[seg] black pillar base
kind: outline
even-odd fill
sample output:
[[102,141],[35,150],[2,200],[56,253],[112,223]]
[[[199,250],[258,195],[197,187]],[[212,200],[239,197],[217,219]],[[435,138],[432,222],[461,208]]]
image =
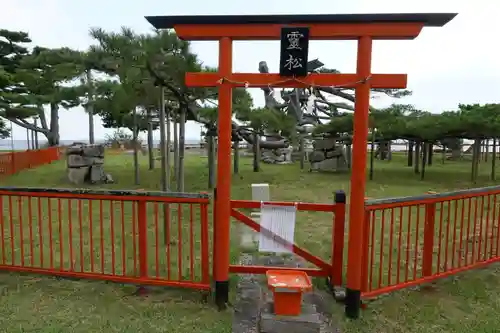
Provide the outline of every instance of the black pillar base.
[[352,319],[356,319],[358,318],[360,314],[361,302],[361,292],[358,290],[353,290],[348,288],[346,289],[345,308],[345,313],[347,317]]
[[219,310],[220,311],[225,310],[229,301],[229,281],[215,281],[215,302]]

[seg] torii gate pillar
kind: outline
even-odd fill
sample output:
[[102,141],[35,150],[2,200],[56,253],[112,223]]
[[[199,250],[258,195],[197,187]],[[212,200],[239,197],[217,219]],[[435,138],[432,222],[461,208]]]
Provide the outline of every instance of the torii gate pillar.
[[[214,271],[216,303],[223,308],[228,301],[229,281],[230,236],[231,150],[232,114],[232,88],[246,86],[259,88],[271,86],[276,87],[341,86],[355,89],[355,106],[351,184],[350,189],[348,255],[347,275],[346,316],[353,318],[358,317],[361,303],[363,248],[365,225],[364,197],[365,193],[369,104],[371,88],[406,88],[406,74],[371,74],[372,40],[396,40],[413,39],[418,36],[424,26],[443,26],[457,14],[342,14],[340,15],[257,15],[235,16],[159,16],[147,17],[148,21],[157,29],[167,29],[174,28],[180,38],[186,40],[212,40],[219,41],[219,64],[217,73],[186,73],[186,85],[192,87],[219,87],[219,95],[217,189],[214,253]],[[278,74],[244,73],[232,73],[232,40],[280,40],[280,33],[283,26],[300,27],[309,27],[309,40],[358,40],[357,69],[355,74],[311,74],[299,81],[293,79],[285,82]]]

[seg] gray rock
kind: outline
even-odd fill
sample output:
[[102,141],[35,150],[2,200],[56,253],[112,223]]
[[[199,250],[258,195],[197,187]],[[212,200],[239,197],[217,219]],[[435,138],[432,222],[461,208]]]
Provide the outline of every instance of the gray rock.
[[336,147],[336,140],[332,138],[327,138],[325,139],[315,140],[313,143],[313,148],[316,150],[328,150]]
[[83,156],[90,157],[104,157],[104,152],[105,148],[104,145],[88,145],[84,147],[83,148]]
[[325,155],[326,155],[326,158],[331,158],[338,157],[343,155],[343,152],[339,150],[331,150],[327,151]]
[[83,166],[85,167],[75,168],[68,168],[67,171],[68,180],[72,183],[76,185],[78,185],[83,184],[86,180],[88,176],[89,171],[89,167]]
[[100,157],[85,157],[87,161],[88,165],[103,165],[104,163],[104,158]]
[[[68,177],[71,182],[76,184],[80,184],[84,182],[89,182],[93,184],[107,182],[111,183],[113,180],[110,175],[106,175],[103,168],[104,162],[104,152],[105,148],[104,145],[88,145],[81,143],[75,143],[67,149],[67,157]],[[68,171],[71,169],[82,169],[80,170],[76,170]]]
[[102,165],[95,165],[90,167],[90,175],[89,179],[91,183],[96,184],[94,183],[99,183],[106,180],[106,175],[105,173]]
[[112,174],[106,174],[105,177],[105,182],[106,184],[110,184],[114,183],[114,181],[111,175]]
[[311,170],[322,171],[343,171],[347,170],[347,165],[345,159],[345,158],[340,157],[338,158],[332,158],[324,160],[319,162],[311,163]]
[[83,156],[74,154],[69,154],[71,155],[67,155],[67,167],[70,168],[77,168],[81,167],[88,166],[88,162]]
[[309,161],[313,163],[315,162],[319,162],[325,160],[325,154],[321,151],[314,151],[310,153],[308,157]]
[[77,155],[81,155],[82,153],[82,147],[80,146],[71,146],[66,148],[66,154],[69,155],[75,154]]
[[262,309],[260,316],[260,333],[280,333],[284,332],[289,333],[320,333],[321,329],[321,320],[313,304],[303,304],[302,309],[302,313],[298,316],[279,316],[274,314],[273,303],[267,303]]

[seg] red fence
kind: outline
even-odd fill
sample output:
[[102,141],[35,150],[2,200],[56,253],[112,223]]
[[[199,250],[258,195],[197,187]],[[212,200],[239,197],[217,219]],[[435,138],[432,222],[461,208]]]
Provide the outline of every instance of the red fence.
[[368,226],[364,235],[363,290],[362,295],[366,298],[431,281],[500,260],[500,246],[499,241],[500,225],[499,221],[500,217],[500,186],[423,196],[392,199],[371,200],[366,202],[366,222]]
[[36,150],[30,150],[19,152],[8,152],[0,154],[0,175],[11,175],[23,170],[26,169],[50,163],[59,159],[61,155],[59,147],[50,147],[46,149]]
[[0,209],[4,212],[0,216],[0,269],[79,278],[101,279],[124,283],[179,286],[207,290],[210,284],[209,272],[208,195],[200,194],[122,191],[62,190],[30,188],[0,188]]
[[[210,290],[210,257],[208,210],[211,198],[206,194],[122,191],[108,191],[5,187],[0,190],[0,270],[28,272],[78,278],[88,278],[143,285],[166,285]],[[385,293],[431,281],[500,260],[500,186],[415,197],[371,200],[366,201],[366,224],[363,245],[362,297],[366,299]],[[343,283],[344,261],[345,193],[337,192],[335,204],[271,202],[276,205],[296,205],[298,211],[313,211],[331,213],[332,223],[331,258],[321,258],[294,244],[288,244],[274,234],[274,239],[292,247],[292,251],[317,267],[300,269],[311,275],[329,278],[331,286],[339,286]],[[262,202],[231,200],[231,216],[258,232],[271,233],[239,210],[259,208]],[[270,267],[230,265],[229,270],[234,273],[264,274]],[[214,268],[218,261],[214,252]],[[214,242],[219,236],[214,234]]]

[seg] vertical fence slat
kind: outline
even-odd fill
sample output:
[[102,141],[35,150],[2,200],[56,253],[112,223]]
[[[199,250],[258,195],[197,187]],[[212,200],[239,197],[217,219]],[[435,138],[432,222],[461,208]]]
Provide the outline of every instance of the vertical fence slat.
[[58,223],[59,243],[59,250],[60,270],[63,270],[64,266],[63,242],[63,238],[62,217],[62,212],[61,199],[57,199],[58,219]]
[[147,244],[148,240],[147,233],[147,209],[145,201],[137,201],[138,209],[137,207],[138,215],[138,227],[139,249],[139,256],[140,278],[148,278],[148,257]]
[[13,213],[13,209],[12,196],[9,196],[9,200],[8,204],[10,225],[10,230],[9,237],[10,235],[11,255],[11,263],[12,265],[16,265],[15,258],[14,239],[15,240],[14,236],[14,232]]
[[183,246],[182,223],[183,219],[182,208],[181,204],[177,204],[177,212],[178,234],[178,250],[177,248],[178,254],[177,264],[178,272],[178,279],[180,282],[183,278],[182,274],[183,268],[183,262],[182,251]]
[[[101,273],[105,273],[105,255],[104,238],[105,240],[104,232],[103,205],[103,200],[99,200],[99,223],[100,243],[100,255],[99,253],[101,264]],[[112,209],[112,204],[111,202],[110,209]]]
[[[113,202],[111,199],[109,202],[109,209],[110,227],[111,249],[111,271],[112,275],[116,275],[116,264],[115,243],[115,228],[114,213],[114,209]],[[104,253],[100,253],[102,254],[100,255],[104,257]],[[103,223],[102,220],[101,223]]]
[[425,205],[425,213],[424,238],[422,264],[422,273],[424,277],[432,276],[433,272],[434,244],[435,230],[435,215],[436,207],[435,203],[430,203]]
[[458,267],[462,267],[463,247],[463,237],[464,225],[465,205],[465,201],[463,198],[461,201],[460,199],[461,205],[460,224],[460,232],[459,239],[460,237],[459,246],[459,259]]
[[[415,248],[413,252],[414,253],[413,274],[413,279],[414,281],[417,277],[418,266],[419,256],[419,239],[420,229],[419,231],[420,223],[420,205],[417,205],[413,207],[417,208],[416,209],[416,224],[415,231],[416,229],[415,236]],[[410,232],[410,230],[407,231]]]
[[[202,268],[202,283],[209,284],[210,282],[210,272],[209,249],[209,237],[208,214],[208,204],[204,203],[200,204],[201,216],[201,254],[202,264],[201,262]],[[170,268],[168,265],[168,269],[170,273]]]
[[20,240],[19,242],[20,248],[21,264],[24,268],[25,263],[24,252],[24,243],[23,222],[23,214],[22,203],[23,199],[22,195],[17,197],[18,209],[18,216],[19,232],[19,236]]
[[72,211],[72,199],[68,199],[68,219],[69,243],[70,263],[70,270],[73,272],[75,268],[74,267],[75,262],[74,258],[73,245],[73,238]]

